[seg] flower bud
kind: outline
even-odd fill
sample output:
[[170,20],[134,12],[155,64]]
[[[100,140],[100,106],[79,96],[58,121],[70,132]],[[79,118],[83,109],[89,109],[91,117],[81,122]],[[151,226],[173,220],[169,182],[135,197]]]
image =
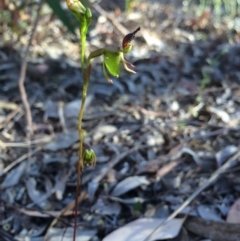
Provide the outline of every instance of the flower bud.
[[83,144],[83,164],[87,166],[90,166],[91,165],[95,167],[96,163],[96,157],[95,153],[88,144],[84,143]]
[[76,18],[81,22],[83,17],[84,17],[86,10],[86,9],[83,5],[79,0],[66,0],[66,3],[68,7]]

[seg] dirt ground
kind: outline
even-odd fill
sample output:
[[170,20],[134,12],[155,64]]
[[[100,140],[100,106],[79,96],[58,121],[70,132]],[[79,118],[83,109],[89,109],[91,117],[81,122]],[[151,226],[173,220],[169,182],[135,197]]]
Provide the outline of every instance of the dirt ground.
[[[178,215],[173,217],[173,221],[182,220],[178,224],[170,222],[166,237],[162,234],[153,240],[198,241],[235,241],[240,240],[239,226],[240,222],[240,170],[239,166],[240,154],[240,86],[240,18],[223,17],[219,20],[208,8],[199,11],[198,5],[184,10],[180,0],[169,4],[156,1],[135,1],[127,12],[121,1],[101,1],[100,4],[92,4],[93,19],[88,36],[87,54],[94,50],[120,44],[124,35],[141,27],[133,43],[133,50],[124,57],[135,66],[136,75],[122,70],[119,78],[113,78],[113,84],[107,83],[102,71],[102,58],[92,61],[92,72],[83,122],[83,128],[88,132],[87,141],[96,153],[97,159],[96,167],[85,167],[83,174],[78,216],[77,241],[114,240],[118,241],[146,239],[131,239],[124,236],[124,226],[135,220],[144,220],[145,224],[137,224],[148,233],[156,229],[149,222],[157,223],[167,218],[176,211]],[[23,240],[37,241],[72,240],[73,220],[73,205],[75,198],[79,138],[77,128],[77,123],[81,100],[82,77],[79,65],[79,35],[73,36],[45,3],[28,56],[25,85],[32,116],[34,130],[30,148],[26,134],[26,115],[18,85],[20,70],[37,9],[28,7],[18,13],[14,28],[6,23],[6,18],[1,18],[0,32],[2,36],[0,40],[0,241]],[[133,232],[138,232],[135,226],[125,226]],[[113,230],[120,231],[110,235]]]

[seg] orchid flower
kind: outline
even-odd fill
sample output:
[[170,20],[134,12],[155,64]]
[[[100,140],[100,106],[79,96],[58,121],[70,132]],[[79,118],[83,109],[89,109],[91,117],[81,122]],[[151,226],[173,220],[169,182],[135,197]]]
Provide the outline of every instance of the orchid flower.
[[124,55],[124,53],[129,53],[132,47],[131,41],[135,38],[135,34],[140,30],[140,26],[132,33],[127,34],[123,39],[122,44],[122,48],[112,49],[99,49],[91,53],[88,58],[88,62],[86,63],[90,64],[90,60],[93,58],[103,55],[103,72],[104,76],[108,81],[112,83],[112,81],[109,77],[107,73],[107,72],[114,77],[119,77],[120,71],[120,65],[122,60],[122,62],[125,70],[132,73],[136,73],[136,72],[128,67],[128,65],[132,67],[134,67],[132,64],[125,60]]

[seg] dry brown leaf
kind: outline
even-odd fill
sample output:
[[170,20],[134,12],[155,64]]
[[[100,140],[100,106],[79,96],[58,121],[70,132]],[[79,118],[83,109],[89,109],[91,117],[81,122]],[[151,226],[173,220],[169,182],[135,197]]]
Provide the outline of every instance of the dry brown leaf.
[[231,207],[228,213],[227,218],[227,222],[229,223],[233,223],[240,224],[240,199],[238,199]]
[[208,221],[193,217],[189,217],[185,222],[184,226],[190,231],[193,233],[205,238],[211,239],[213,241],[235,241],[240,240],[240,233],[239,224],[232,224],[214,221]]

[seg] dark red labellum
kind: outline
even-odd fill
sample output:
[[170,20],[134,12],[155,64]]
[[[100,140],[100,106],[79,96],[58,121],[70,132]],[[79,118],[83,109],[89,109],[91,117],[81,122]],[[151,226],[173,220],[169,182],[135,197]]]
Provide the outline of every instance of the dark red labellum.
[[124,38],[122,42],[122,48],[125,49],[126,49],[131,41],[135,38],[135,34],[139,31],[140,31],[140,27],[138,27],[134,32],[127,34]]

